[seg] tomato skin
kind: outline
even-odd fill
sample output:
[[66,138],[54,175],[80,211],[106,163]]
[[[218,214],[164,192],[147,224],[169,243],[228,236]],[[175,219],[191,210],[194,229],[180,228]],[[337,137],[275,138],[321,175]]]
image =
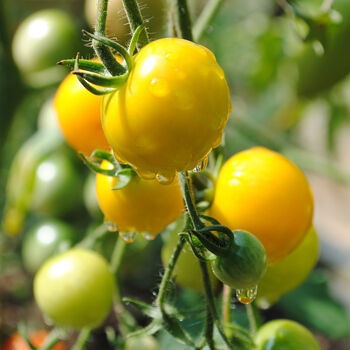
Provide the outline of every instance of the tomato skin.
[[280,319],[278,320],[271,321],[263,325],[258,331],[255,337],[256,350],[299,350],[303,349],[312,350],[321,350],[320,346],[311,332],[299,323],[289,320]]
[[215,275],[218,279],[232,288],[237,289],[247,289],[255,287],[264,275],[267,265],[267,257],[264,248],[257,238],[248,232],[238,230],[233,232],[234,236],[234,240],[229,251],[223,256],[218,256],[212,263],[212,268]]
[[289,255],[282,260],[269,266],[264,276],[259,284],[256,302],[259,307],[264,308],[270,307],[273,304],[283,295],[298,287],[306,278],[314,267],[317,261],[319,254],[319,244],[317,234],[314,227],[312,227],[303,240]]
[[110,271],[107,261],[100,255],[92,251],[79,249],[72,249],[64,253],[55,256],[46,261],[37,273],[34,280],[34,297],[41,311],[45,314],[58,326],[80,329],[86,327],[96,327],[105,319],[112,305],[115,281],[114,277]]
[[[19,26],[14,36],[12,46],[13,57],[19,69],[27,80],[37,82],[34,75],[51,68],[55,70],[59,69],[59,75],[64,77],[64,70],[56,66],[56,63],[63,58],[68,57],[73,57],[79,41],[77,29],[73,19],[69,15],[63,11],[58,9],[45,9],[36,12],[27,17]],[[46,83],[49,78],[46,74]],[[43,76],[39,80],[45,80]]]
[[302,240],[311,226],[313,213],[313,196],[306,177],[298,167],[282,155],[262,147],[255,147],[239,153],[228,159],[221,170],[217,181],[215,195],[209,214],[232,230],[239,229],[247,230],[256,236],[264,246],[268,257],[269,264],[275,263],[288,255]]
[[61,216],[70,212],[78,206],[82,200],[82,182],[81,177],[69,156],[64,152],[58,151],[51,154],[38,164],[34,176],[34,183],[31,198],[30,209],[37,213],[54,216]]
[[38,223],[29,230],[26,234],[22,244],[22,260],[26,270],[34,274],[47,259],[53,255],[65,251],[70,248],[77,239],[77,234],[71,226],[62,221],[55,219],[48,219]]
[[[127,20],[127,16],[124,9],[122,0],[109,0],[108,7],[106,29],[107,35],[110,37],[116,37],[119,43],[126,43],[131,37],[131,30]],[[139,0],[137,1],[144,19],[145,19],[145,24],[151,38],[159,37],[159,35],[163,28],[166,10],[166,0]],[[97,0],[86,0],[84,10],[85,16],[91,28],[95,28],[95,24],[97,8]]]
[[89,156],[93,150],[98,149],[108,150],[109,146],[105,138],[102,128],[100,116],[101,112],[102,97],[94,95],[84,88],[78,80],[76,76],[69,74],[60,85],[56,93],[53,104],[56,111],[60,128],[68,144],[77,151]]
[[[118,179],[114,177],[109,177],[101,174],[97,174],[96,181],[96,191],[99,204],[106,219],[115,223],[118,227],[120,232],[138,231],[143,232],[147,232],[154,235],[159,233],[165,227],[179,217],[183,210],[183,202],[180,187],[177,179],[172,183],[168,185],[161,185],[155,180],[144,180],[135,175],[127,186],[118,190],[111,190],[117,185]],[[112,167],[110,163],[104,161],[101,165],[104,169]]]
[[127,81],[120,90],[103,98],[102,123],[105,134],[118,160],[131,164],[141,176],[151,177],[158,173],[166,178],[173,178],[176,171],[192,170],[200,161],[204,159],[213,147],[217,147],[220,143],[224,126],[231,110],[231,106],[228,86],[223,72],[217,63],[213,54],[204,47],[183,39],[169,38],[154,41],[143,48],[133,59],[133,68]]
[[[9,337],[1,347],[1,350],[30,350],[29,346],[18,332],[16,332]],[[48,336],[49,332],[45,330],[36,330],[29,332],[29,338],[32,344],[36,347],[42,346],[47,336]],[[68,350],[68,348],[64,342],[60,341],[51,350]]]

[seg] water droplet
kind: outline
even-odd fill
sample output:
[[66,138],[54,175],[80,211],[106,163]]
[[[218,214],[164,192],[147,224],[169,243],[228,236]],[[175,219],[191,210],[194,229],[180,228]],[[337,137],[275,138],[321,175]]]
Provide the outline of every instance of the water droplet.
[[119,235],[122,240],[126,243],[133,243],[136,235],[136,232],[119,232]]
[[248,304],[252,303],[255,299],[257,295],[258,286],[254,286],[253,288],[243,289],[237,289],[236,292],[236,296],[239,301],[244,304]]
[[168,185],[172,183],[175,177],[175,171],[174,173],[170,173],[166,174],[159,173],[156,175],[156,179],[160,184],[164,185]]
[[169,95],[170,91],[168,84],[164,79],[157,78],[153,78],[150,84],[149,88],[152,94],[157,97],[164,97],[168,95]]
[[118,227],[117,224],[111,221],[107,218],[104,219],[104,224],[107,230],[111,232],[116,232],[118,231]]
[[152,234],[151,234],[147,232],[148,233],[143,233],[144,238],[147,240],[151,241],[155,239],[156,237],[156,235]]
[[196,173],[198,173],[206,169],[206,168],[208,164],[208,158],[207,156],[203,159],[202,159],[192,171]]
[[155,178],[156,177],[156,173],[151,171],[143,170],[139,169],[135,169],[135,170],[140,177],[145,180],[151,180]]

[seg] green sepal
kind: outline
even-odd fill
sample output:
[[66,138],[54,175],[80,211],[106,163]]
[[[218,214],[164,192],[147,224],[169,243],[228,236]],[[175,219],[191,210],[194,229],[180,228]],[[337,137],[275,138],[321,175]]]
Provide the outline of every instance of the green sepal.
[[[84,59],[78,59],[78,68],[84,70],[91,72],[102,74],[106,74],[106,69],[102,63],[96,62],[90,60]],[[76,59],[65,59],[67,60],[62,60],[56,63],[59,65],[64,65],[74,70],[75,66]]]
[[103,169],[97,164],[89,160],[83,153],[79,153],[80,156],[85,164],[93,171],[97,173],[102,174],[108,176],[116,176],[116,171],[115,167],[112,169]]
[[113,154],[110,153],[99,149],[96,149],[91,153],[90,158],[93,158],[99,160],[105,160],[112,164],[114,167],[119,169],[121,168],[120,165],[113,155]]
[[101,95],[105,95],[113,92],[117,90],[118,89],[112,88],[98,89],[94,87],[77,74],[77,77],[80,83],[90,92],[94,94],[99,96]]
[[209,262],[215,260],[216,256],[215,255],[209,256],[205,256],[205,253],[203,251],[205,248],[198,238],[191,233],[191,231],[187,231],[189,232],[183,232],[179,233],[179,235],[185,237],[186,241],[190,244],[192,250],[195,256],[200,260]]
[[120,170],[119,170],[116,175],[118,178],[118,182],[116,186],[111,189],[113,190],[118,190],[123,188],[127,186],[135,175],[136,175],[135,171],[131,168],[125,168]]
[[123,297],[123,302],[128,303],[136,307],[137,308],[146,315],[153,319],[161,319],[161,314],[159,309],[143,302],[130,298],[125,297],[124,299]]
[[129,55],[133,55],[136,48],[137,42],[138,44],[139,37],[141,33],[144,28],[144,24],[143,24],[139,26],[138,26],[133,34],[131,41],[129,45],[128,51]]
[[130,72],[132,65],[131,57],[129,54],[126,48],[114,41],[105,37],[93,34],[83,30],[83,33],[91,38],[100,42],[107,46],[111,47],[113,49],[123,57],[126,63],[128,69]]
[[109,77],[100,75],[94,73],[90,73],[81,71],[76,71],[76,70],[71,73],[79,77],[92,84],[104,87],[111,87],[116,88],[120,87],[124,84],[128,77],[128,73],[121,75],[113,77]]
[[163,328],[163,322],[159,319],[155,320],[153,320],[149,325],[143,328],[136,331],[132,332],[127,335],[127,338],[138,337],[144,335],[152,335],[154,334]]

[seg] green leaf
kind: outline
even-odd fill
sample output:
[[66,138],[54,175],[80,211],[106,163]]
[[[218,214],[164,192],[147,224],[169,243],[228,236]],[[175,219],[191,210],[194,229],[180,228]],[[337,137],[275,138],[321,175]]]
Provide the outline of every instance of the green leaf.
[[146,315],[154,319],[161,319],[161,315],[159,309],[150,305],[134,299],[130,298],[123,298],[123,302],[131,304],[137,308],[141,311]]
[[282,297],[278,305],[285,312],[294,319],[324,334],[328,337],[335,339],[347,338],[350,334],[350,320],[344,307],[331,295],[329,291],[327,278],[324,271],[320,270],[316,270],[310,275],[308,279],[301,287],[290,293]]

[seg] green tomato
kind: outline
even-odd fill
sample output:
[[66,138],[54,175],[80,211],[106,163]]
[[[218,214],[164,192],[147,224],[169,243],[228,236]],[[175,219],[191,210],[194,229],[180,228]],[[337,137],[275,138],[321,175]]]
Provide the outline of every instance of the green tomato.
[[92,251],[77,249],[72,249],[64,253],[55,256],[46,261],[35,276],[34,283],[34,297],[41,311],[58,326],[79,329],[86,327],[95,327],[101,324],[111,309],[114,291],[115,279],[109,268],[107,261],[100,255]]
[[[186,243],[176,263],[173,274],[175,281],[179,286],[203,293],[204,291],[201,269],[197,258],[194,254],[189,244]],[[178,232],[181,232],[183,225],[183,220],[179,220],[174,226],[173,224],[167,240],[163,246],[161,252],[162,263],[166,267],[168,263],[179,239]],[[218,285],[218,281],[210,269],[209,274],[212,286],[216,289]]]
[[224,256],[218,256],[212,263],[212,268],[214,273],[218,279],[232,288],[239,290],[243,290],[253,288],[257,285],[265,273],[267,266],[267,258],[265,250],[260,241],[253,235],[245,231],[239,230],[233,231],[234,239],[229,251]]
[[303,326],[293,321],[280,319],[268,322],[259,329],[255,337],[256,350],[321,350],[320,346],[311,332]]
[[316,264],[319,254],[319,244],[317,234],[313,226],[303,240],[294,251],[281,261],[268,266],[267,270],[258,287],[257,303],[260,308],[267,308],[276,302],[283,295],[291,291],[300,285],[304,281]]
[[77,239],[77,234],[74,229],[74,228],[64,222],[54,219],[47,219],[33,226],[25,235],[22,245],[22,260],[26,270],[34,274],[48,258],[58,253],[66,251],[74,244]]
[[125,350],[158,350],[159,348],[158,344],[156,340],[153,336],[148,335],[145,335],[137,337],[132,337],[127,339],[125,345]]
[[321,92],[330,88],[345,77],[350,73],[350,45],[347,44],[350,34],[350,1],[346,0],[335,0],[332,7],[342,15],[342,21],[334,31],[328,34],[328,42],[323,55],[317,55],[310,44],[305,50],[298,61],[299,77],[297,88],[299,95],[309,97],[314,96]]
[[72,211],[75,207],[79,206],[82,200],[82,181],[81,177],[70,158],[63,152],[58,151],[51,154],[38,164],[35,171],[33,187],[31,198],[30,209],[37,213],[54,216],[64,215]]
[[[108,4],[108,9],[106,29],[108,36],[117,38],[118,42],[122,43],[126,43],[131,37],[130,33],[131,31],[123,5],[123,0],[110,0]],[[145,21],[149,34],[153,39],[159,37],[162,31],[164,23],[166,10],[166,0],[139,0],[137,1]],[[91,28],[95,28],[95,24],[97,9],[97,0],[85,0],[85,16]]]
[[73,19],[66,13],[58,9],[46,9],[35,12],[25,19],[19,26],[14,34],[12,46],[13,57],[19,69],[29,84],[36,85],[45,85],[53,78],[53,82],[67,73],[55,64],[63,58],[69,58],[74,56],[79,40],[77,29]]

